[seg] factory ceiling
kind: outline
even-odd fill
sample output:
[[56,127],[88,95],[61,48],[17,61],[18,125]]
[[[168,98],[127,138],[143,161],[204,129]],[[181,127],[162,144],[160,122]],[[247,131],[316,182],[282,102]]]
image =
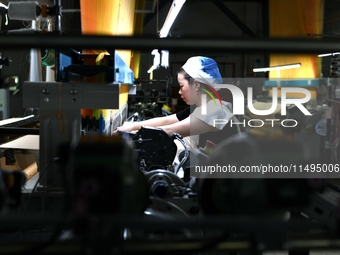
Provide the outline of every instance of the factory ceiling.
[[[211,37],[215,36],[226,37],[247,37],[251,38],[258,37],[260,38],[268,36],[269,25],[268,18],[268,0],[230,0],[226,1],[218,0],[187,0],[184,5],[171,30],[170,37],[190,37],[194,36],[201,37]],[[136,10],[136,13],[144,13],[144,26],[143,35],[152,36],[156,36],[165,19],[172,2],[171,0],[166,1],[146,0],[144,10]],[[63,7],[62,29],[65,34],[81,34],[80,9],[79,1],[72,1],[60,0]],[[324,23],[324,34],[333,35],[340,33],[340,1],[336,0],[325,0]],[[26,26],[28,24],[18,21],[11,21],[8,26],[2,27],[2,30],[10,30]],[[49,5],[53,5],[54,0],[38,0],[40,4],[45,3]],[[8,4],[10,1],[0,0],[1,3]]]

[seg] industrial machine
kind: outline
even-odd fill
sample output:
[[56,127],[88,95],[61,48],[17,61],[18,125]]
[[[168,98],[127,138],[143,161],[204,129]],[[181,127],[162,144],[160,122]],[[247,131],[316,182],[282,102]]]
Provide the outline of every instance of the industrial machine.
[[[84,67],[71,61],[75,53],[71,50],[63,51],[55,49],[56,82],[28,81],[24,83],[24,107],[39,109],[39,113],[1,124],[1,159],[6,165],[17,166],[20,153],[36,161],[34,166],[25,161],[28,170],[35,170],[36,174],[33,186],[27,186],[28,174],[20,169],[14,171],[0,170],[0,206],[1,210],[0,254],[37,254],[119,254],[184,253],[188,254],[255,253],[277,250],[306,254],[312,249],[339,249],[339,185],[323,173],[305,171],[319,164],[303,144],[288,139],[260,136],[247,132],[225,139],[209,153],[202,148],[190,150],[182,137],[176,133],[168,135],[162,129],[142,127],[137,133],[122,133],[111,135],[112,131],[126,120],[153,117],[159,113],[157,106],[149,102],[143,106],[135,105],[134,111],[129,117],[127,107],[119,104],[121,85],[127,82],[121,77],[127,77],[132,84],[131,72],[122,61],[115,50],[111,50],[110,65],[103,68],[91,66]],[[92,123],[90,119],[81,119],[81,109],[120,109],[105,123],[99,111],[100,122]],[[55,1],[55,7],[41,7],[28,3],[28,7],[34,7],[27,18],[36,17],[42,10],[46,14],[56,15],[56,33],[60,32],[61,10],[60,1]],[[83,81],[71,81],[71,74],[85,76],[89,71],[105,73],[105,83],[90,83]],[[14,141],[26,141],[27,135],[32,135],[35,147],[11,147]],[[183,146],[184,150],[178,154],[175,139]],[[93,133],[91,127],[98,125],[99,132]],[[322,167],[336,166],[323,161]],[[23,13],[8,12],[14,17]],[[333,177],[339,174],[334,167]],[[20,4],[16,3],[11,4],[13,8]]]

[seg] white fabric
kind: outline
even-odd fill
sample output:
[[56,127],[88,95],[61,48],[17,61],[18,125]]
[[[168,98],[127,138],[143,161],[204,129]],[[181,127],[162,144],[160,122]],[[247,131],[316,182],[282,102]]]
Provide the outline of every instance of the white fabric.
[[[191,116],[195,117],[203,121],[208,124],[208,125],[213,126],[220,130],[221,130],[227,125],[228,121],[232,119],[233,118],[232,107],[231,103],[223,101],[222,102],[222,107],[217,99],[215,104],[214,100],[210,100],[207,102],[206,109],[206,114],[202,114],[202,106],[196,108],[192,114]],[[226,120],[224,121],[215,121],[217,120]]]
[[182,67],[192,78],[197,80],[202,83],[207,84],[213,87],[214,87],[215,84],[221,84],[222,82],[222,78],[218,68],[217,64],[213,59],[205,57],[197,56],[198,57],[193,57],[189,58],[185,64]]

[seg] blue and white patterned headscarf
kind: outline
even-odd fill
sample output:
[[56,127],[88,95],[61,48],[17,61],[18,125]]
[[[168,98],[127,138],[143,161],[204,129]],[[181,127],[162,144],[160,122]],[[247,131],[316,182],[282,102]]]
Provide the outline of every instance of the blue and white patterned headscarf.
[[187,61],[182,67],[192,78],[198,80],[198,81],[211,86],[214,87],[215,84],[222,84],[222,77],[219,71],[218,65],[217,65],[216,61],[210,58],[202,56],[196,56],[188,59]]

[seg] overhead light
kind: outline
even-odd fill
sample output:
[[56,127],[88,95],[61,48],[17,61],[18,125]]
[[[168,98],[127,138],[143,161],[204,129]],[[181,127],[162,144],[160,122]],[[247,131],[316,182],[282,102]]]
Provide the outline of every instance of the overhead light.
[[[170,29],[186,0],[173,0],[172,4],[165,21],[159,33],[159,38],[164,38],[168,36]],[[152,64],[151,68],[146,72],[151,73],[159,67],[160,65],[166,68],[169,66],[169,52],[165,50],[162,50],[162,57],[160,57],[160,55],[157,49],[154,49],[151,54],[154,55],[153,66]]]
[[182,7],[185,2],[185,0],[173,0],[172,4],[165,21],[162,28],[161,29],[159,35],[160,38],[164,38],[168,36],[170,29],[177,16],[180,11]]
[[292,64],[277,66],[261,68],[255,68],[254,67],[253,72],[265,72],[275,70],[281,70],[288,69],[297,68],[301,67],[301,63],[294,63],[296,64]]
[[323,54],[319,54],[318,57],[324,57],[338,55],[340,54],[340,52],[336,52],[334,53],[329,53]]

